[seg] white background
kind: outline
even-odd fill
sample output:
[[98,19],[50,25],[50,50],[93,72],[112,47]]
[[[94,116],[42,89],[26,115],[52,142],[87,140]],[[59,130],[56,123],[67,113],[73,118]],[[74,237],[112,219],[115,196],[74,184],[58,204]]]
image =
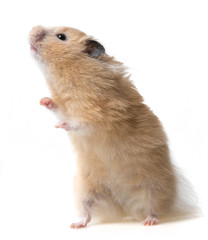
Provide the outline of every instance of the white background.
[[[98,1],[86,0],[64,1],[40,0],[32,1],[2,1],[0,7],[0,43],[1,78],[0,84],[0,239],[4,240],[11,239],[41,239],[106,239],[180,239],[184,238],[195,239],[200,236],[200,239],[207,239],[208,192],[207,188],[208,180],[208,83],[208,2],[199,0],[166,0],[138,1],[124,0]],[[183,171],[195,188],[204,217],[191,220],[164,224],[154,227],[144,227],[139,223],[107,224],[91,226],[81,230],[73,230],[69,228],[71,222],[77,220],[73,202],[72,179],[75,168],[75,158],[67,134],[62,130],[53,128],[56,122],[55,117],[39,105],[39,99],[50,95],[43,76],[30,57],[28,41],[28,34],[32,27],[39,24],[49,26],[65,25],[78,28],[87,33],[96,37],[105,47],[108,53],[124,63],[129,67],[132,78],[139,91],[143,95],[146,102],[162,121],[170,139],[170,146],[173,160]]]

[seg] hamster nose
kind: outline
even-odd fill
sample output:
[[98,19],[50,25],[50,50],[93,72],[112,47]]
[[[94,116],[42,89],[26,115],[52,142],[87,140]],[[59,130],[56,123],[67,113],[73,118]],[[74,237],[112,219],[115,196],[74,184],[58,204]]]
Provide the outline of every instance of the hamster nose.
[[37,42],[38,41],[42,41],[46,35],[46,34],[45,30],[40,30],[42,31],[38,31],[35,36]]
[[33,28],[31,32],[35,41],[38,42],[38,41],[42,41],[46,35],[46,32],[42,26],[37,26]]

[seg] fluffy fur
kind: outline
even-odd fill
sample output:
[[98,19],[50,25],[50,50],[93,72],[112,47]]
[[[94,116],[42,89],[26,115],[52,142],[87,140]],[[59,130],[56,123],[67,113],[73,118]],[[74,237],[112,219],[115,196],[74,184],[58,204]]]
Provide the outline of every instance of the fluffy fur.
[[[176,174],[170,158],[166,135],[159,120],[143,102],[143,99],[131,81],[123,64],[106,54],[96,57],[90,57],[85,50],[87,41],[93,38],[75,29],[66,27],[46,28],[39,26],[31,31],[30,38],[33,54],[38,61],[43,66],[45,75],[52,94],[52,100],[58,108],[57,112],[60,119],[79,126],[76,130],[68,131],[77,154],[78,171],[75,180],[75,191],[78,208],[82,215],[88,214],[88,218],[98,216],[105,220],[103,216],[143,218],[150,216],[161,217],[173,208],[177,198],[177,183]],[[60,33],[64,33],[67,37],[66,41],[62,41],[56,37]],[[157,222],[146,222],[150,225]]]

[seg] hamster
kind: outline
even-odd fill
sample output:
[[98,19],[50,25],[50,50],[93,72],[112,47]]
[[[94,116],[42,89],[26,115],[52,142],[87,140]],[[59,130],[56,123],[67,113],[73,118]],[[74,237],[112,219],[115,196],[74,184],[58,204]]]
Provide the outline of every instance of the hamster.
[[177,198],[177,176],[171,160],[166,135],[158,118],[143,102],[143,98],[132,83],[124,65],[107,54],[103,45],[92,37],[74,28],[64,27],[47,28],[40,26],[36,26],[31,31],[29,37],[32,55],[41,67],[51,92],[51,98],[46,97],[40,100],[40,104],[53,111],[59,120],[55,127],[65,129],[69,135],[77,155],[77,172],[74,185],[77,206],[82,217],[80,222],[72,223],[71,228],[83,228],[96,216],[106,220],[113,215],[119,218],[143,219],[143,225],[155,225],[164,214],[171,210]]

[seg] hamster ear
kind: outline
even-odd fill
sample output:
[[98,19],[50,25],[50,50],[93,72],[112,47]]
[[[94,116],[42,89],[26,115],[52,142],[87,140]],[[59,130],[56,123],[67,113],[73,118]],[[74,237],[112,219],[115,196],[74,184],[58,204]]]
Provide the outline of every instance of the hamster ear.
[[98,42],[94,40],[86,40],[85,44],[85,48],[83,52],[89,54],[89,56],[93,58],[97,58],[104,55],[105,53],[105,48]]

